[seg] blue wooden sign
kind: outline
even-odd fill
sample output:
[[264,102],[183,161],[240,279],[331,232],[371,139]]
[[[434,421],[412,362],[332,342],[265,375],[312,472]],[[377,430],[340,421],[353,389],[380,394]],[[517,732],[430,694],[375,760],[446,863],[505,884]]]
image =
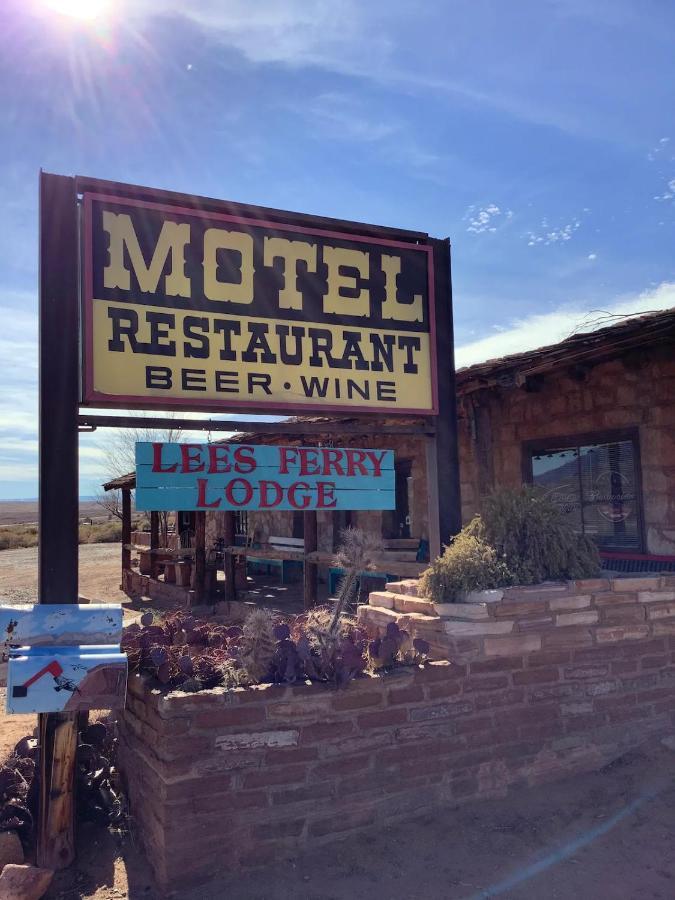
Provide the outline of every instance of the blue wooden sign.
[[7,692],[7,713],[75,712],[96,709],[116,709],[124,706],[126,689],[127,661],[119,646],[122,630],[122,608],[117,606],[99,604],[91,605],[40,605],[0,606],[0,648],[8,657]]
[[395,508],[394,451],[323,447],[283,447],[267,445],[150,443],[140,441],[136,446],[136,507],[140,510],[170,511],[177,510],[331,510],[382,510]]

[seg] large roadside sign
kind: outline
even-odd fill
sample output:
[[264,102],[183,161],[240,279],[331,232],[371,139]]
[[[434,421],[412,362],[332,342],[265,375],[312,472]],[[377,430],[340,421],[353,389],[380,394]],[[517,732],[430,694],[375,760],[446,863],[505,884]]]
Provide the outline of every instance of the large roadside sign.
[[324,220],[303,218],[303,225],[281,213],[273,220],[151,200],[120,185],[120,191],[83,192],[83,403],[100,407],[211,410],[362,412],[433,415],[438,411],[435,360],[433,247],[422,240],[396,240],[367,233],[327,227]]

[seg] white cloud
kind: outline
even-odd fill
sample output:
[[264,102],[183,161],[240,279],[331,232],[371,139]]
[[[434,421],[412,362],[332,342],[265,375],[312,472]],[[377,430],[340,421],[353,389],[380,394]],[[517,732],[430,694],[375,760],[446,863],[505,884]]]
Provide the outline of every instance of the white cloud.
[[[154,0],[138,0],[129,8],[130,15],[144,17],[180,17],[193,23],[214,39],[237,50],[253,63],[281,63],[294,66],[313,65],[348,73],[365,65],[376,70],[390,58],[391,44],[382,31],[376,32],[368,28],[368,6],[353,0],[256,0],[255,4],[246,0],[165,0],[160,5]],[[366,46],[369,54],[363,57]]]
[[597,254],[593,252],[588,254],[588,260],[595,261],[597,258]]
[[503,210],[494,203],[490,203],[482,207],[478,207],[474,205],[468,207],[463,220],[468,222],[466,231],[470,233],[479,234],[487,232],[495,232],[499,226],[510,220],[513,216],[513,211],[509,209]]
[[550,227],[547,219],[542,219],[541,228],[537,232],[533,231],[528,231],[526,235],[529,246],[534,246],[540,244],[547,246],[553,244],[566,242],[570,240],[575,232],[581,227],[581,221],[575,218],[570,222],[564,225],[552,228]]
[[667,149],[667,145],[671,142],[669,137],[661,137],[657,143],[649,152],[647,155],[647,159],[652,162],[657,160],[661,154]]
[[[409,46],[409,36],[425,11],[406,3],[389,3],[383,16],[380,5],[350,0],[243,0],[152,0],[135,0],[127,12],[127,20],[167,17],[179,18],[203,31],[210,39],[236,51],[252,64],[277,64],[295,68],[306,66],[368,80],[378,84],[426,94],[430,91],[462,100],[474,106],[484,105],[521,121],[554,128],[571,134],[586,133],[588,122],[574,110],[567,110],[534,100],[531,90],[524,91],[518,83],[510,91],[502,89],[500,77],[490,83],[477,72],[472,73],[472,80],[430,74],[421,70],[415,50]],[[462,45],[461,52],[466,53],[470,49]],[[428,27],[435,25],[429,18]]]
[[[591,316],[596,323],[598,316],[591,309],[578,306],[564,306],[556,311],[531,316],[513,322],[501,332],[457,346],[455,352],[457,368],[516,353],[532,350],[564,340],[577,330],[592,330]],[[665,282],[653,290],[620,299],[605,310],[612,315],[636,315],[642,312],[675,308],[675,282]]]
[[385,117],[381,108],[366,101],[362,96],[336,91],[321,93],[310,99],[305,97],[302,102],[287,103],[283,106],[304,121],[307,137],[364,145],[382,161],[396,165],[404,165],[414,177],[442,180],[441,174],[448,166],[448,157],[437,153],[420,143],[411,124],[399,117]]
[[668,182],[667,187],[663,194],[659,196],[655,196],[654,199],[661,202],[675,199],[675,177]]
[[400,133],[403,129],[403,124],[397,121],[379,121],[373,111],[366,108],[361,100],[347,94],[336,92],[327,92],[319,95],[310,102],[293,105],[293,110],[311,121],[313,129],[331,138],[356,142],[373,143]]

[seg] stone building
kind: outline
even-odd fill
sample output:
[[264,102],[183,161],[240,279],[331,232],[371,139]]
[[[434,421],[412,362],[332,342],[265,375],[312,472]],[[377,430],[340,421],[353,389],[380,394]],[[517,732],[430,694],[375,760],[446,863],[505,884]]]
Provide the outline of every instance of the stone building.
[[605,557],[675,556],[675,309],[630,319],[594,332],[579,334],[553,346],[472,366],[458,373],[459,427],[463,513],[465,520],[480,509],[481,496],[496,487],[516,486],[529,482],[541,485],[560,505],[576,529],[593,537]]
[[[627,319],[596,331],[577,334],[558,344],[478,364],[456,372],[462,517],[465,523],[481,510],[481,499],[495,489],[533,483],[547,491],[576,529],[595,540],[608,569],[628,572],[675,569],[675,313],[674,309]],[[229,442],[351,446],[395,450],[396,510],[389,511],[317,512],[317,549],[326,561],[337,546],[341,529],[348,525],[361,527],[384,538],[386,550],[399,552],[397,559],[416,559],[421,570],[429,524],[425,434],[379,434],[372,420],[360,420],[369,437],[340,433],[335,423],[358,423],[358,419],[308,416],[296,418],[297,434],[236,434]],[[235,514],[240,543],[245,535],[264,548],[271,537],[303,538],[303,512],[263,512]],[[207,512],[197,544],[202,556],[226,533],[224,513]],[[121,488],[127,499],[127,530],[130,536],[130,491],[136,486],[134,473],[106,484],[106,489]],[[194,532],[196,512],[176,512],[177,532]],[[325,423],[325,432],[303,435],[303,424]],[[124,540],[122,572],[130,568],[130,548]],[[421,425],[420,421],[389,418],[387,425]],[[416,563],[411,563],[397,574],[412,575]]]
[[[480,511],[482,497],[494,489],[531,482],[542,486],[562,508],[576,529],[595,539],[604,557],[645,569],[646,557],[670,557],[675,565],[675,309],[628,319],[596,331],[577,334],[556,345],[471,366],[457,372],[458,420],[463,521]],[[428,509],[424,437],[373,434],[366,442],[372,448],[391,448],[395,451],[397,509],[392,512],[319,513],[319,549],[333,550],[340,529],[349,523],[373,530],[385,538],[422,538],[427,537]],[[297,436],[237,435],[234,441],[256,443],[303,443],[302,422],[326,422],[326,436],[313,436],[305,442],[366,446],[364,439],[330,434],[335,417],[299,417]],[[302,537],[302,513],[259,514],[260,537],[271,534]],[[214,537],[220,532],[217,514],[210,515],[209,534]]]

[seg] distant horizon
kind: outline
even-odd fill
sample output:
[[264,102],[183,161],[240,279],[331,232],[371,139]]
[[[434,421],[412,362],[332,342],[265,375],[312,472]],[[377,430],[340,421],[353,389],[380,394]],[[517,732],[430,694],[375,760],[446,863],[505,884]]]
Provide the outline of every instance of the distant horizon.
[[[14,498],[10,497],[0,497],[0,503],[39,503],[39,497],[18,497]],[[97,499],[95,495],[82,495],[78,497],[78,502],[96,502]]]

